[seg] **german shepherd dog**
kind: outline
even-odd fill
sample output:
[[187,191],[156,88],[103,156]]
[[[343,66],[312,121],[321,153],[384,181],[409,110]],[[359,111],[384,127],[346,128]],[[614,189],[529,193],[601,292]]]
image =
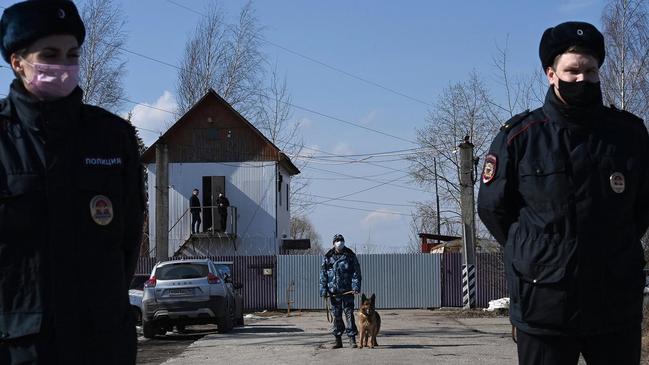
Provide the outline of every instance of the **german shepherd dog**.
[[369,344],[370,349],[378,345],[376,338],[379,332],[381,324],[381,320],[380,316],[375,309],[375,293],[368,299],[365,294],[362,294],[359,315],[360,340],[359,349],[368,346],[368,339],[372,338]]

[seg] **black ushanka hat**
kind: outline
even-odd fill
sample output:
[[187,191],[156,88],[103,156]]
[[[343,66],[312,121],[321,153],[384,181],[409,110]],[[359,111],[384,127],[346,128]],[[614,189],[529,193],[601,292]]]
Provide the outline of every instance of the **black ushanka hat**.
[[85,37],[85,27],[76,7],[72,1],[64,0],[30,0],[15,4],[5,9],[0,20],[0,52],[5,61],[10,62],[11,54],[23,48],[27,47],[35,41],[41,38],[52,35],[65,34],[73,35],[81,46]]
[[581,46],[591,51],[598,61],[599,68],[603,64],[605,57],[605,51],[604,38],[597,28],[590,23],[572,21],[559,24],[559,25],[549,28],[543,33],[540,43],[539,50],[539,54],[543,69],[547,69],[547,67],[552,65],[556,56],[563,53],[569,48],[573,46]]

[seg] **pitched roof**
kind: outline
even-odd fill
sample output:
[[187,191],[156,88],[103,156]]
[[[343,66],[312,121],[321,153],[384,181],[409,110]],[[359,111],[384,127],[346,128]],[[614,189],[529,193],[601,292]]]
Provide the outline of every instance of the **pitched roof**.
[[289,157],[284,153],[260,131],[219,95],[211,87],[206,94],[199,100],[166,131],[152,144],[144,152],[141,157],[143,161],[155,161],[155,148],[157,144],[167,139],[172,135],[183,128],[189,122],[194,111],[202,104],[211,98],[215,100],[222,105],[247,127],[263,139],[271,148],[277,152],[280,165],[286,169],[292,176],[300,173],[299,169],[295,166]]

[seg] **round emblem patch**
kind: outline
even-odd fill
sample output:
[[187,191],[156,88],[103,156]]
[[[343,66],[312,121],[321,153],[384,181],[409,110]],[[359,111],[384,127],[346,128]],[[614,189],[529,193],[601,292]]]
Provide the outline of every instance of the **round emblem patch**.
[[65,11],[62,9],[58,9],[58,16],[60,19],[64,19],[66,15]]
[[618,172],[614,172],[610,177],[610,185],[612,189],[615,193],[623,193],[625,190],[625,178],[623,174]]
[[101,195],[97,195],[91,199],[90,206],[90,213],[93,220],[96,224],[103,226],[110,224],[113,218],[113,208],[112,203],[108,197]]
[[492,154],[488,154],[485,158],[485,163],[483,169],[482,176],[482,180],[484,184],[490,183],[494,178],[496,173],[497,167],[497,157]]

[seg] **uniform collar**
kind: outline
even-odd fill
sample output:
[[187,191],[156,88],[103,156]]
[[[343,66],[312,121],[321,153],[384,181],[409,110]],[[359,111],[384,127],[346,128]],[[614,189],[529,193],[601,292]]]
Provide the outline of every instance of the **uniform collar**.
[[571,125],[576,125],[584,127],[594,126],[597,122],[598,124],[605,106],[601,105],[587,108],[572,106],[563,103],[555,94],[553,86],[550,86],[546,94],[545,102],[542,108],[544,112],[550,121]]
[[16,117],[21,123],[34,130],[42,130],[45,124],[48,129],[62,130],[66,130],[77,126],[81,110],[83,91],[78,87],[67,97],[51,101],[43,101],[36,98],[25,89],[21,81],[14,79],[10,87],[10,91],[8,97],[12,107],[3,109],[3,116],[10,117]]

